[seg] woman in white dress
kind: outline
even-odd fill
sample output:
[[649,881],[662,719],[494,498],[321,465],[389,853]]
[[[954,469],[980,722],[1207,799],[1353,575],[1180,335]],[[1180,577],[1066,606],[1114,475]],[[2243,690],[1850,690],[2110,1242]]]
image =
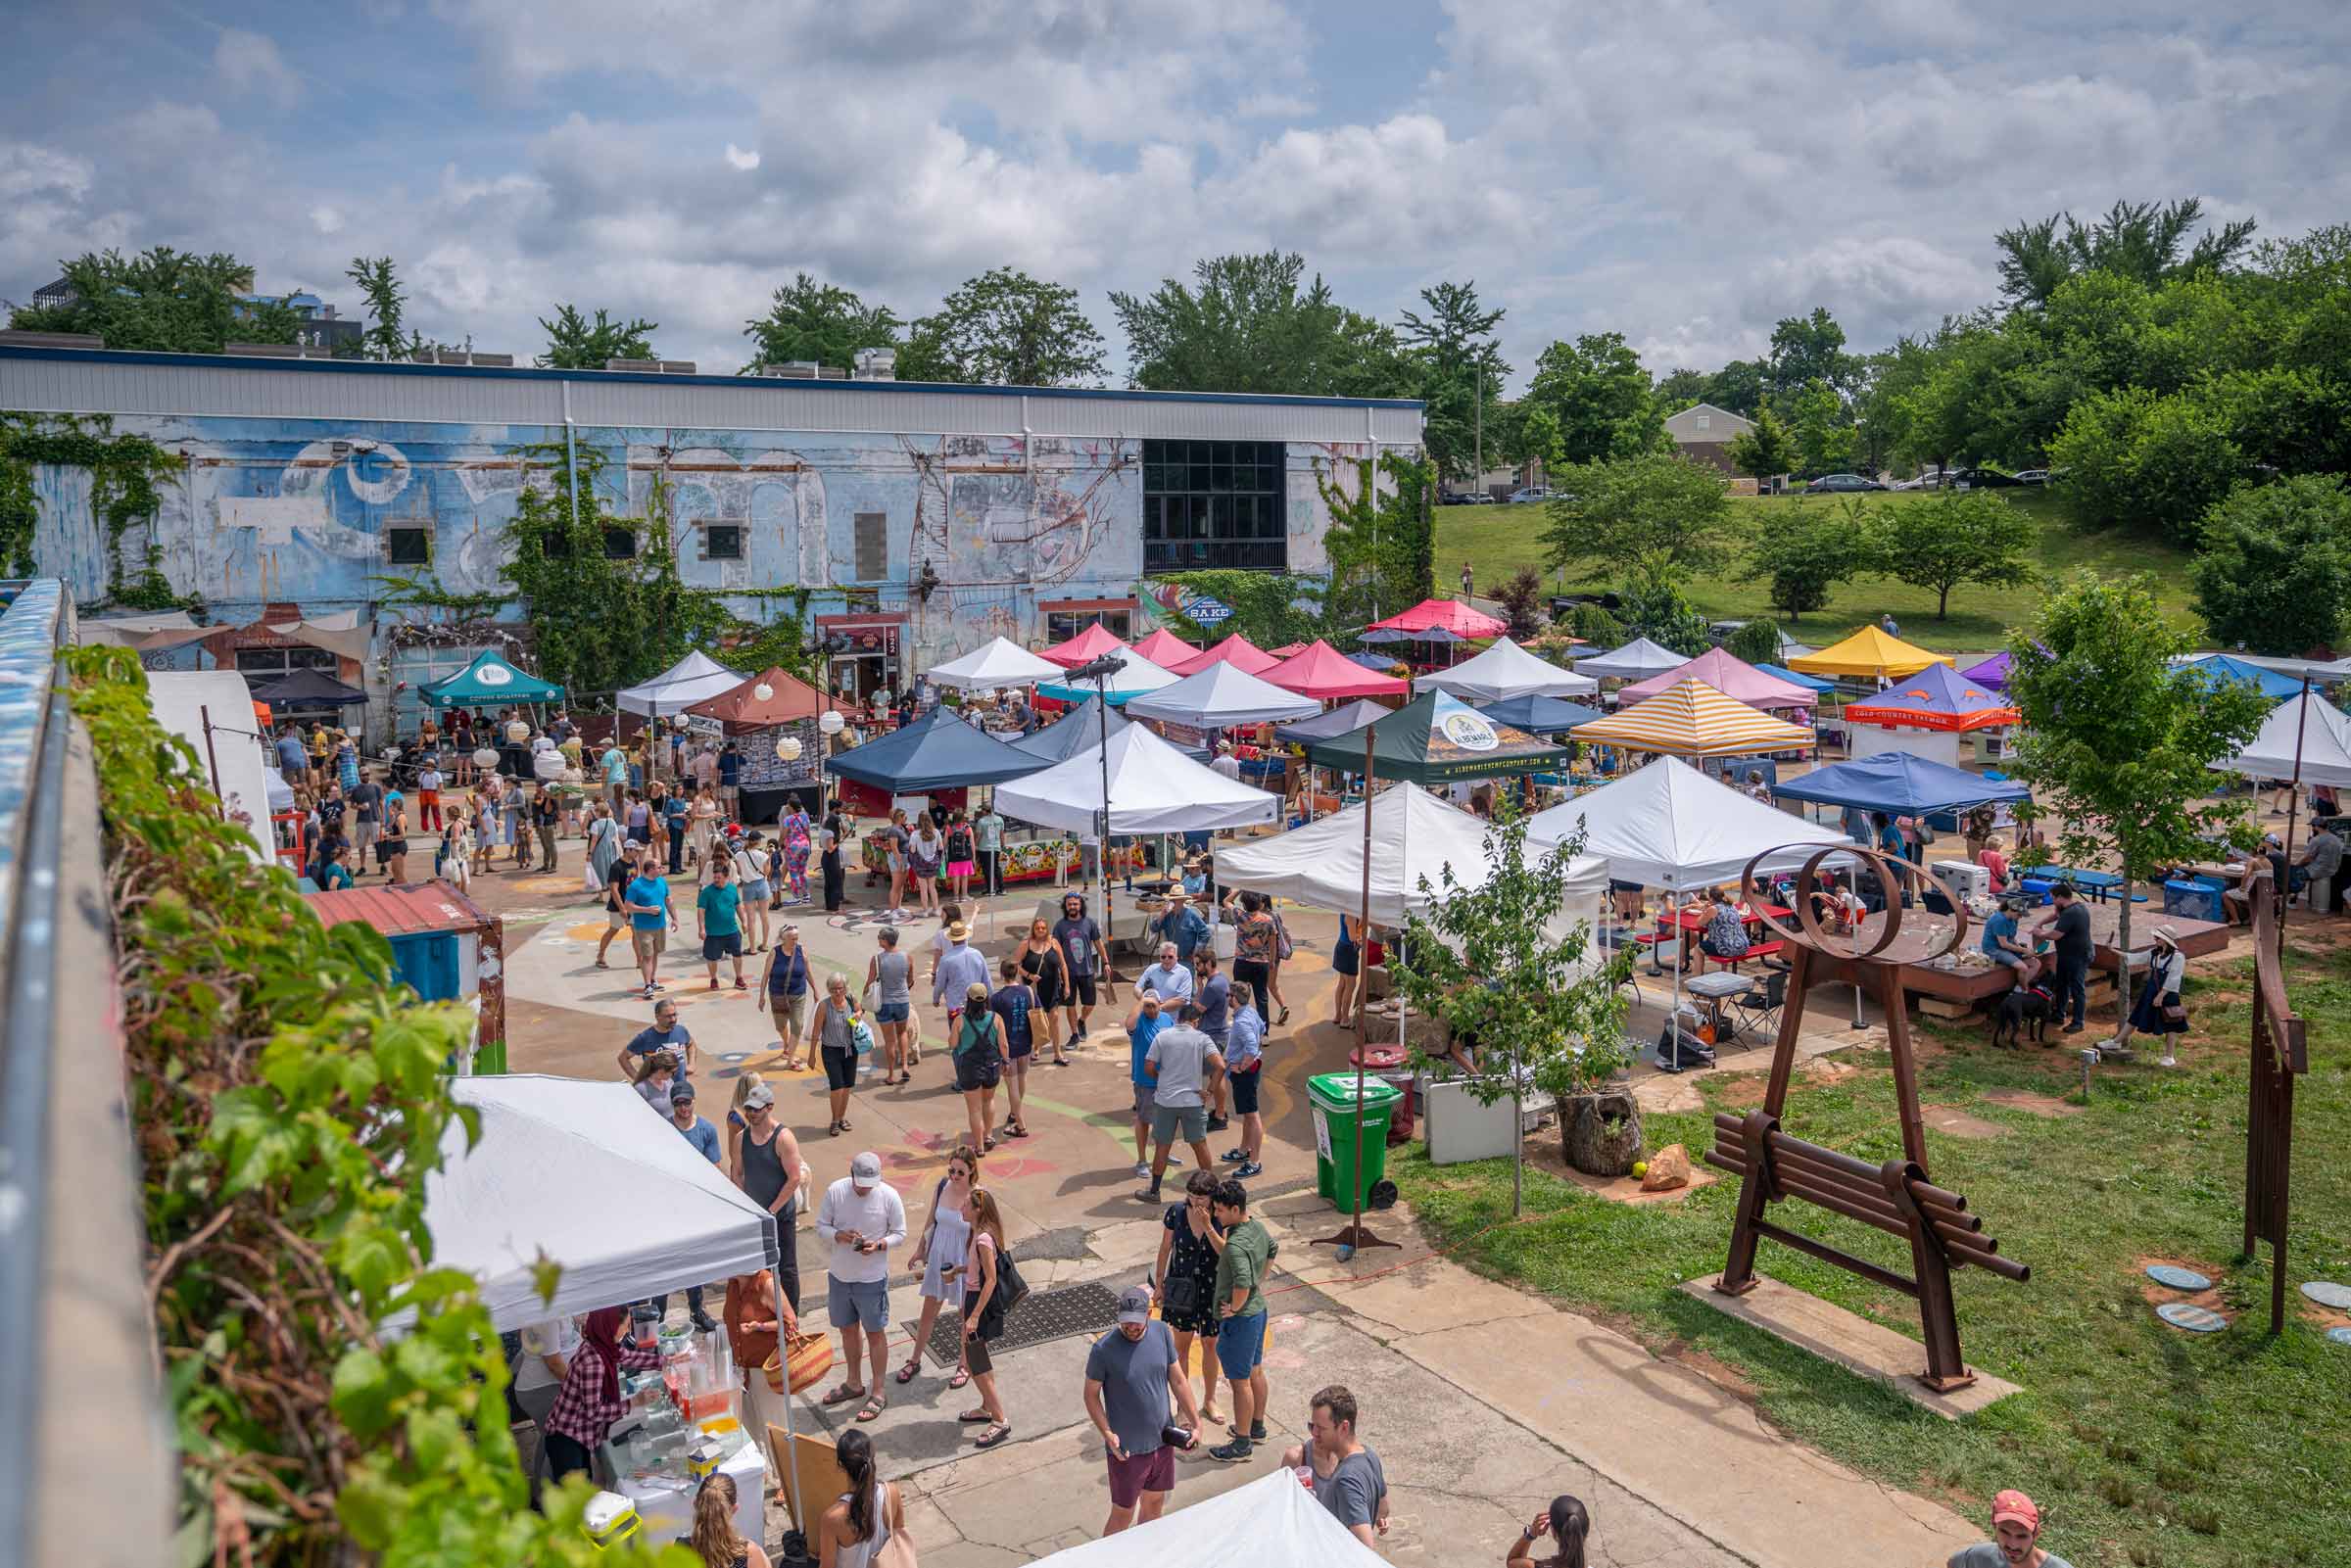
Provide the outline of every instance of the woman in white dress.
[[[931,1214],[917,1249],[915,1263],[921,1274],[921,1315],[908,1358],[894,1376],[899,1384],[909,1383],[921,1370],[921,1357],[945,1303],[960,1305],[965,1291],[957,1266],[964,1261],[969,1243],[969,1226],[962,1210],[978,1174],[978,1156],[969,1145],[962,1145],[951,1154],[945,1174],[935,1190]],[[970,1374],[960,1363],[947,1386],[958,1390],[969,1382]]]

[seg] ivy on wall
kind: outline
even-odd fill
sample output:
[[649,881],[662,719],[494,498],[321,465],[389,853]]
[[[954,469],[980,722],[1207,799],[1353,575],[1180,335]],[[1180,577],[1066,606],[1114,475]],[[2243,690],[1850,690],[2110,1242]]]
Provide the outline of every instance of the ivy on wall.
[[[0,568],[15,576],[29,576],[37,569],[32,546],[39,512],[33,472],[43,465],[81,468],[90,476],[90,506],[107,534],[109,569],[108,605],[148,610],[200,607],[200,598],[175,594],[161,570],[162,550],[152,531],[162,504],[157,483],[184,473],[185,459],[142,436],[114,434],[111,417],[0,411]],[[124,540],[132,528],[145,525],[150,540],[134,571],[124,557]]]

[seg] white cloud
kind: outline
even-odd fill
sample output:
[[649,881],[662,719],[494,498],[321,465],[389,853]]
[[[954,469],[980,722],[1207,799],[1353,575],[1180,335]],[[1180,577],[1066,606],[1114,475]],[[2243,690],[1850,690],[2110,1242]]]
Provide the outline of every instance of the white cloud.
[[303,97],[304,85],[270,37],[234,27],[223,28],[215,46],[213,62],[216,75],[232,95],[255,98],[281,109],[293,106]]
[[333,206],[321,204],[312,207],[310,211],[310,220],[316,232],[324,236],[330,236],[341,232],[344,226],[344,217],[340,211]]
[[758,149],[743,150],[730,141],[726,146],[724,156],[730,166],[740,171],[749,171],[757,168],[762,161]]

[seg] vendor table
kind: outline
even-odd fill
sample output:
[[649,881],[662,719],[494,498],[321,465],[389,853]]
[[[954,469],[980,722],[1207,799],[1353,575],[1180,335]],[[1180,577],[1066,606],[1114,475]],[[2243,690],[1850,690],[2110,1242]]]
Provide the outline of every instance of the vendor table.
[[[643,1524],[642,1541],[655,1549],[692,1533],[695,1498],[700,1483],[661,1474],[634,1475],[621,1472],[616,1451],[607,1444],[600,1450],[615,1476],[613,1490],[631,1499]],[[734,1480],[737,1496],[734,1523],[738,1534],[747,1541],[765,1541],[766,1463],[763,1454],[765,1435],[761,1432],[727,1458],[717,1470]]]
[[1724,971],[1695,976],[1685,980],[1684,991],[1691,997],[1704,1003],[1708,1022],[1713,1025],[1716,1046],[1728,1043],[1737,1030],[1724,1012],[1723,1005],[1729,998],[1747,993],[1752,983],[1749,976]]
[[[1685,934],[1694,938],[1702,932],[1711,917],[1709,909],[1698,908],[1676,912],[1669,919]],[[1766,902],[1759,915],[1751,905],[1742,904],[1737,907],[1743,925],[1752,929],[1759,927],[1762,916],[1782,921],[1794,913],[1787,907]],[[1645,946],[1672,940],[1672,933],[1667,930],[1668,918],[1660,915],[1655,932],[1640,939]],[[1774,942],[1755,942],[1744,957],[1762,957],[1778,952],[1781,944]],[[1691,972],[1695,974],[1703,965],[1704,957],[1694,941],[1687,943]],[[1652,974],[1661,972],[1653,962]]]
[[2087,870],[2052,867],[2018,868],[2019,875],[2055,883],[2069,881],[2094,901],[2105,902],[2114,897],[2124,884],[2124,879],[2117,875]]
[[[1001,879],[1005,884],[1053,879],[1056,859],[1074,880],[1079,880],[1080,855],[1078,843],[1069,837],[1006,841],[1001,852]],[[888,878],[888,848],[878,831],[859,839],[859,862],[870,885]],[[1124,875],[1131,850],[1124,845],[1113,845],[1108,866],[1112,875]]]

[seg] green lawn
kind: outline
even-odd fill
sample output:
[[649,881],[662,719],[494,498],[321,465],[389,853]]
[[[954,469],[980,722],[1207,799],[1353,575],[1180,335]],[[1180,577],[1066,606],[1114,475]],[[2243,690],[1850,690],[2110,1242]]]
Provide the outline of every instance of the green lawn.
[[[1663,1352],[1686,1346],[1714,1357],[1751,1384],[1763,1415],[1792,1436],[1893,1485],[1936,1497],[1981,1520],[1995,1490],[2019,1485],[2043,1505],[2047,1546],[2084,1568],[2246,1568],[2343,1561],[2342,1507],[2351,1491],[2351,1351],[2299,1320],[2276,1343],[2267,1338],[2268,1264],[2239,1265],[2249,959],[2191,974],[2187,999],[2195,1022],[2180,1069],[2106,1069],[2081,1114],[2050,1118],[1981,1097],[1998,1086],[2066,1095],[2071,1071],[2061,1051],[1991,1052],[1981,1032],[1924,1031],[1923,1098],[2005,1127],[2000,1137],[1964,1139],[1929,1130],[1934,1179],[1966,1195],[2004,1253],[2033,1266],[2022,1285],[1965,1269],[1954,1277],[1967,1358],[2026,1391],[1956,1424],[1925,1413],[1886,1389],[1724,1317],[1673,1288],[1721,1267],[1739,1188],[1729,1177],[1676,1205],[1634,1207],[1608,1202],[1529,1166],[1526,1222],[1511,1226],[1509,1163],[1434,1168],[1416,1149],[1389,1166],[1433,1238],[1481,1270],[1526,1283],[1621,1325]],[[2297,1095],[2291,1280],[2351,1278],[2351,1167],[2340,1156],[2351,1125],[2351,953],[2294,948],[2288,963],[2292,996],[2309,1022],[2313,1069]],[[1833,1084],[1801,1074],[1786,1119],[1791,1131],[1875,1162],[1900,1154],[1883,1055]],[[2195,1337],[2160,1324],[2141,1296],[2141,1259],[2188,1259],[2215,1271],[2236,1322],[2222,1334]],[[1765,1240],[1758,1263],[1769,1274],[1917,1337],[1915,1307],[1891,1292]],[[1645,1117],[1646,1146],[1708,1147],[1713,1110],[1743,1110],[1760,1097],[1756,1074],[1703,1079],[1706,1112]],[[1908,1255],[1894,1239],[1800,1204],[1782,1222],[1906,1273]]]
[[[1821,645],[1891,610],[1907,638],[1941,651],[1989,651],[1998,647],[2036,595],[2025,590],[1965,587],[1953,592],[1948,621],[1936,621],[1933,593],[1884,579],[1866,578],[1838,586],[1827,609],[1788,626],[1792,636]],[[1441,586],[1455,585],[1463,559],[1471,562],[1479,594],[1489,594],[1518,569],[1536,567],[1553,592],[1597,592],[1614,586],[1605,581],[1563,583],[1546,564],[1539,536],[1547,521],[1542,505],[1444,506],[1436,511],[1435,577]],[[2151,572],[2158,578],[2160,598],[2183,630],[2197,630],[2184,572],[2189,553],[2165,544],[2119,533],[2085,536],[2059,517],[2049,497],[2039,491],[2001,492],[2040,527],[2039,565],[2051,575],[2086,566],[2109,573]],[[1768,617],[1763,584],[1738,582],[1736,562],[1726,572],[1694,579],[1687,588],[1696,609],[1713,618]],[[1737,499],[1733,503],[1760,529],[1789,508],[1836,505],[1841,498],[1809,499],[1792,496]],[[1886,493],[1867,499],[1892,505],[1915,504],[1931,499],[1926,493]]]

